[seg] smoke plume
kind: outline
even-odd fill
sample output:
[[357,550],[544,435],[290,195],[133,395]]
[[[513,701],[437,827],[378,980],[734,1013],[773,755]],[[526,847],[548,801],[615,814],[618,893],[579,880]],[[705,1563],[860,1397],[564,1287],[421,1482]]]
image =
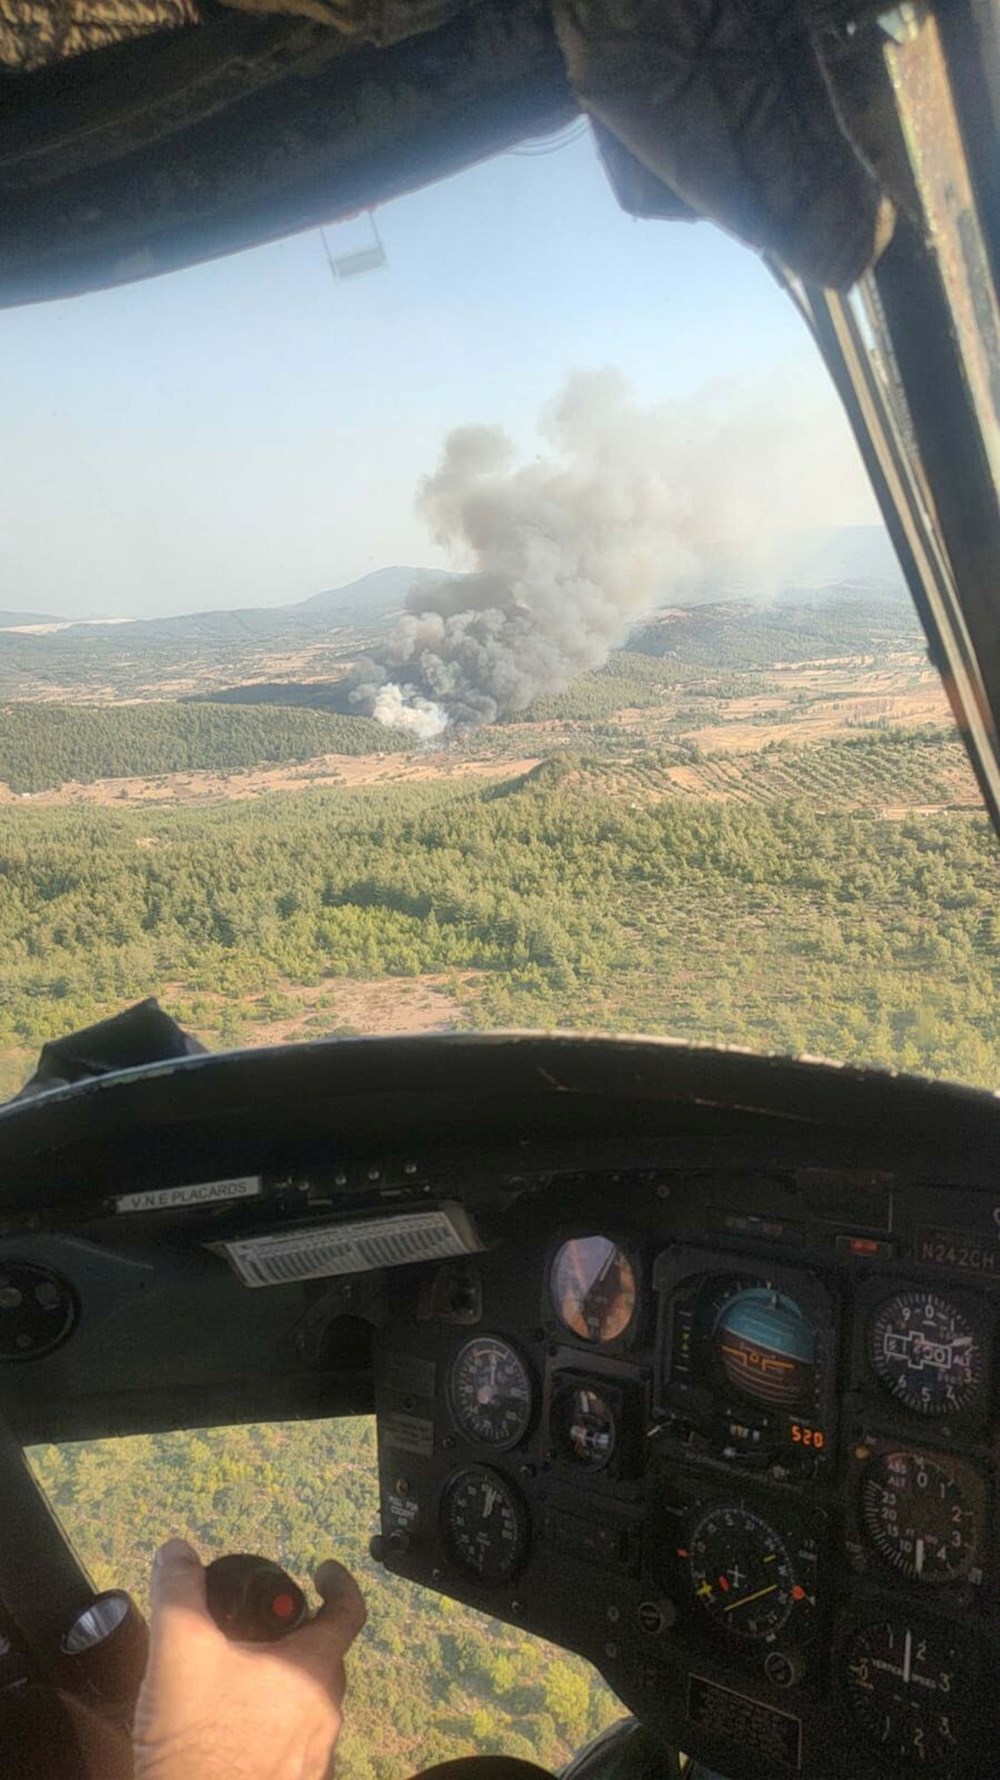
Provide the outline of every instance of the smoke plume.
[[448,435],[439,467],[421,483],[417,501],[434,541],[473,572],[414,591],[377,659],[357,664],[351,706],[427,741],[440,735],[448,724],[482,724],[525,708],[540,694],[560,691],[581,674],[603,664],[633,626],[685,582],[738,565],[743,577],[764,562],[780,478],[790,499],[788,446],[802,458],[802,429],[775,395],[734,403],[732,390],[708,390],[689,402],[641,409],[617,372],[575,373],[539,426],[550,453],[518,467],[510,440],[493,426],[465,426]]
[[428,742],[440,736],[448,725],[448,715],[442,707],[415,694],[406,695],[400,686],[390,682],[380,687],[372,700],[371,715],[385,726],[407,731],[422,742]]

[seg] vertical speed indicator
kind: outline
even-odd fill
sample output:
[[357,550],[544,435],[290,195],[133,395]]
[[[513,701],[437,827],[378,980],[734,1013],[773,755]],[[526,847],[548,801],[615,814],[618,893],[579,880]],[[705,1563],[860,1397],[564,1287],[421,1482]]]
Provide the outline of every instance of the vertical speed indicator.
[[848,1709],[873,1754],[916,1770],[955,1771],[955,1766],[977,1741],[971,1721],[975,1688],[966,1651],[946,1627],[931,1628],[916,1620],[901,1619],[859,1627],[846,1646],[842,1685]]

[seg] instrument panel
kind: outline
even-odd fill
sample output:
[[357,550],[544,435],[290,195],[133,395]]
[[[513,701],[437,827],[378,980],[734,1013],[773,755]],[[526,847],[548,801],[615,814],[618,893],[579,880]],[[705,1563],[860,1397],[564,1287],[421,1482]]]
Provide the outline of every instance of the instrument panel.
[[[0,1110],[0,1400],[13,1444],[377,1410],[381,1529],[372,1551],[392,1571],[582,1654],[653,1732],[728,1780],[897,1780],[922,1771],[946,1780],[995,1780],[1000,1770],[1000,1574],[997,1565],[997,1308],[1000,1303],[1000,1102],[992,1095],[873,1073],[639,1040],[457,1033],[438,1038],[304,1046],[124,1071]],[[31,1542],[6,1541],[4,1595],[33,1653],[48,1649]]]
[[418,1282],[383,1334],[377,1370],[382,1507],[377,1553],[388,1567],[576,1649],[599,1667],[625,1704],[674,1744],[735,1780],[744,1774],[985,1776],[999,1771],[1000,1723],[993,1689],[981,1685],[1000,1657],[996,1552],[996,1288],[930,1272],[885,1238],[828,1228],[814,1244],[800,1222],[795,1256],[762,1207],[751,1240],[707,1239],[693,1209],[671,1204],[631,1227],[609,1218],[509,1242],[466,1264],[461,1300],[479,1305],[476,1330],[450,1324],[447,1284]]

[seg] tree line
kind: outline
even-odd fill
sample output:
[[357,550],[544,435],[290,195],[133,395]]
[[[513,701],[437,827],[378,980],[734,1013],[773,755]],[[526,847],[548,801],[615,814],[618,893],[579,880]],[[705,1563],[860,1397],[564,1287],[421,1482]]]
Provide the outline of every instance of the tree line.
[[222,707],[206,703],[151,702],[120,705],[88,705],[15,703],[0,709],[0,779],[18,794],[37,792],[71,782],[87,783],[119,777],[159,777],[176,771],[205,770],[228,773],[269,765],[305,761],[327,752],[354,756],[404,750],[407,740],[369,718],[289,707],[254,706]]

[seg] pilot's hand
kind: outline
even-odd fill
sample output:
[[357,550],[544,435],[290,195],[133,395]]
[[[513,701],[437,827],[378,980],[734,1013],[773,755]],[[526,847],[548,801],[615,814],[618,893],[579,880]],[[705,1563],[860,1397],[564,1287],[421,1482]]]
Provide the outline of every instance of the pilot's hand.
[[366,1620],[365,1607],[358,1585],[348,1571],[334,1561],[323,1562],[314,1579],[323,1604],[317,1616],[275,1644],[240,1644],[229,1641],[213,1622],[206,1605],[205,1571],[195,1551],[182,1540],[172,1539],[158,1551],[153,1567],[150,1657],[137,1706],[133,1732],[136,1780],[325,1780],[341,1725],[345,1682],[344,1656]]

